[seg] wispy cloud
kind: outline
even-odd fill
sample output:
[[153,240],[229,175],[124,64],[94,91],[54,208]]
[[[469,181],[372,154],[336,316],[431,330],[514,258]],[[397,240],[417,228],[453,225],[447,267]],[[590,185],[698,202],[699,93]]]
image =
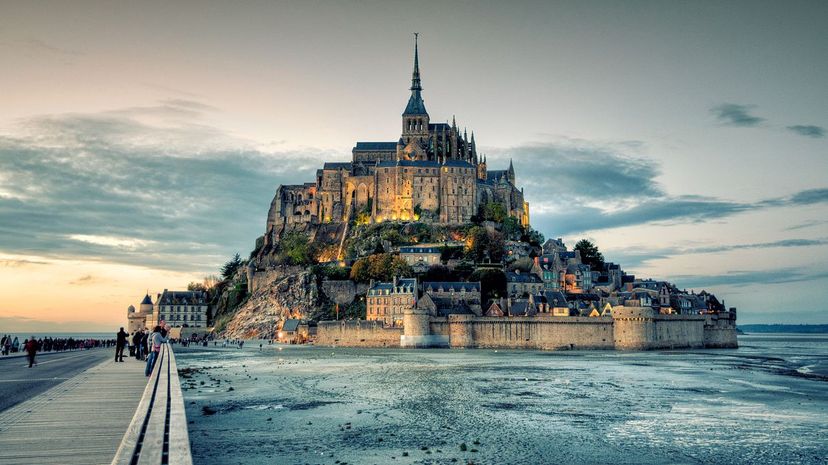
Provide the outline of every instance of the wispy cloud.
[[815,138],[823,138],[826,132],[825,128],[819,126],[813,125],[793,125],[791,126],[787,126],[787,129],[796,134],[803,136]]
[[650,249],[644,249],[639,247],[632,249],[618,249],[604,252],[608,259],[619,262],[627,269],[632,269],[646,265],[655,260],[664,259],[676,256],[682,256],[698,254],[722,253],[741,250],[784,248],[793,248],[816,247],[828,245],[828,239],[809,239],[793,238],[774,241],[737,244],[727,244],[693,247],[665,247]]
[[665,224],[699,223],[766,208],[805,205],[828,202],[828,189],[815,189],[805,190],[786,197],[763,199],[756,202],[739,202],[715,197],[694,195],[670,196],[659,181],[661,166],[654,160],[641,156],[625,154],[625,150],[636,149],[630,145],[600,145],[576,141],[563,144],[551,143],[539,143],[505,149],[490,149],[490,169],[505,166],[510,158],[514,160],[519,185],[525,186],[525,197],[530,201],[534,227],[544,232],[562,235],[652,223]]
[[69,282],[70,285],[86,285],[97,284],[105,280],[91,275],[84,275],[74,280]]
[[723,103],[713,107],[709,110],[716,118],[720,124],[739,127],[752,127],[757,126],[762,123],[765,119],[751,114],[751,111],[757,106],[729,103]]
[[677,286],[684,288],[702,288],[714,286],[736,286],[781,284],[819,280],[828,278],[828,271],[803,268],[776,268],[767,270],[741,271],[736,271],[715,275],[684,275],[674,276],[674,280]]
[[[0,197],[0,251],[51,257],[82,257],[175,270],[211,271],[235,251],[245,252],[252,249],[254,239],[264,232],[264,219],[277,186],[300,179],[312,179],[322,160],[338,158],[322,150],[263,152],[212,127],[173,119],[162,125],[136,121],[134,110],[93,114],[52,115],[23,121],[16,136],[0,136],[0,171],[3,175],[3,193]],[[211,106],[180,100],[162,102],[158,107],[173,107],[196,113],[214,111]]]
[[0,267],[14,268],[35,265],[35,266],[42,265],[47,265],[48,263],[41,261],[32,260],[24,259],[0,259]]

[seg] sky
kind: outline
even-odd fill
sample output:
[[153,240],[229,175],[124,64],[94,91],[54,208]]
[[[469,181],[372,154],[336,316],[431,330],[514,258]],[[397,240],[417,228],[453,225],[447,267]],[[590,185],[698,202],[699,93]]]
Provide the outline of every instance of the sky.
[[670,280],[682,288],[711,291],[739,310],[739,323],[828,323],[828,27],[828,2],[696,1],[392,2],[26,1],[0,2],[0,306],[0,331],[100,331],[124,325],[127,306],[164,289],[179,289],[216,271],[236,251],[245,257],[264,230],[267,210],[279,184],[310,181],[323,161],[347,161],[355,141],[396,141],[401,131],[400,115],[408,99],[412,61],[412,32],[419,32],[423,96],[432,121],[456,120],[472,132],[491,169],[505,169],[511,158],[531,209],[531,225],[548,237],[562,237],[570,247],[582,237],[594,240],[608,259],[636,276]]

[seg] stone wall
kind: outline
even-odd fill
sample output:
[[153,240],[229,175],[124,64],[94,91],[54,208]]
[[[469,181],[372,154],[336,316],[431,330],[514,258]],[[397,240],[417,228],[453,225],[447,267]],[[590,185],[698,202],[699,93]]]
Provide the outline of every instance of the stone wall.
[[356,287],[353,281],[347,280],[327,280],[322,282],[322,289],[325,295],[332,301],[341,305],[348,305],[354,301],[356,294]]
[[350,347],[400,347],[400,338],[402,331],[400,327],[386,328],[381,322],[371,321],[326,321],[318,323],[316,339],[316,345]]
[[735,315],[731,318],[718,318],[715,316],[711,315],[706,317],[704,331],[704,345],[708,348],[734,348],[738,347],[737,337],[736,332]]
[[320,323],[317,344],[360,347],[429,347],[553,350],[583,350],[588,349],[617,350],[643,350],[711,347],[716,348],[737,347],[735,332],[735,321],[726,317],[720,318],[697,315],[662,315],[647,307],[615,307],[612,317],[556,317],[549,315],[540,315],[533,317],[476,317],[472,315],[450,315],[446,317],[429,317],[416,311],[406,313],[404,319],[406,331],[399,328],[386,328],[377,322],[357,321]]
[[684,348],[699,348],[705,346],[705,317],[700,315],[663,315],[648,307],[627,307],[619,306],[613,308],[613,318],[615,322],[615,345],[617,349],[628,350],[673,349]]
[[493,317],[473,318],[451,315],[448,324],[452,347],[465,347],[511,349],[557,350],[564,349],[614,349],[613,322],[611,318],[561,317],[519,317],[501,318]]

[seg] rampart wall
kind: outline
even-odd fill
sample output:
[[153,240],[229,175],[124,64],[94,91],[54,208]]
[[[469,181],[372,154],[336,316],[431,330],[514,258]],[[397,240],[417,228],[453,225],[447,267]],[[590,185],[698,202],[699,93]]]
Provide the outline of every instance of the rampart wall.
[[376,321],[328,321],[319,323],[317,327],[316,344],[326,346],[363,347],[399,347],[402,328],[397,327],[389,328],[383,326],[382,322]]
[[407,312],[404,318],[404,329],[383,327],[381,322],[353,321],[320,323],[316,343],[320,345],[363,347],[431,347],[554,350],[580,350],[589,349],[612,350],[642,350],[696,348],[736,348],[735,319],[696,315],[662,315],[649,308],[627,307],[615,307],[612,317],[556,317],[544,315],[531,317],[476,317],[472,315],[451,315],[447,317],[431,317],[420,311]]

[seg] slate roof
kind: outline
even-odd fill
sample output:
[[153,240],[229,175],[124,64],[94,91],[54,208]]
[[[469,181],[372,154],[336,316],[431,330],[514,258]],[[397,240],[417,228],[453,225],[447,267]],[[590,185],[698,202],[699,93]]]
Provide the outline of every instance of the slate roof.
[[397,142],[372,142],[358,141],[352,151],[396,151],[397,146]]
[[149,304],[152,305],[152,301],[149,295],[147,294],[146,294],[141,303],[141,305]]
[[460,167],[470,168],[474,167],[468,162],[463,160],[450,159],[445,161],[443,165],[445,166],[454,167]]
[[205,299],[205,294],[199,291],[166,291],[161,294],[157,303],[165,305],[174,304],[206,304]]
[[428,115],[425,107],[424,102],[419,91],[414,91],[410,97],[406,107],[402,115]]
[[301,321],[302,320],[296,319],[287,319],[284,323],[282,329],[282,331],[291,332],[296,331],[298,328]]
[[[394,282],[377,282],[368,291],[368,295],[389,295],[394,292]],[[400,278],[397,282],[397,287],[401,288],[401,292],[406,293],[416,293],[416,278]]]
[[379,167],[394,167],[399,166],[418,167],[439,168],[441,165],[438,163],[433,161],[417,160],[402,160],[398,161],[383,161],[378,164]]
[[465,301],[461,300],[453,300],[448,297],[439,297],[429,296],[435,304],[437,311],[440,316],[447,316],[451,314],[473,314],[473,312]]
[[567,301],[564,294],[558,291],[547,291],[544,293],[548,304],[553,306],[562,307],[567,305]]
[[466,292],[480,292],[480,282],[423,282],[423,292],[437,292],[441,287],[444,292],[450,292],[452,289],[456,292],[461,292],[464,288]]
[[425,247],[410,246],[406,247],[400,247],[400,254],[406,253],[406,254],[410,253],[412,254],[421,253],[423,254],[428,253],[442,253],[441,249],[437,247]]
[[526,273],[506,272],[507,282],[514,283],[539,283],[537,284],[544,282],[537,275],[530,273]]
[[328,170],[345,169],[350,170],[352,165],[350,162],[325,162],[323,166],[323,170]]

